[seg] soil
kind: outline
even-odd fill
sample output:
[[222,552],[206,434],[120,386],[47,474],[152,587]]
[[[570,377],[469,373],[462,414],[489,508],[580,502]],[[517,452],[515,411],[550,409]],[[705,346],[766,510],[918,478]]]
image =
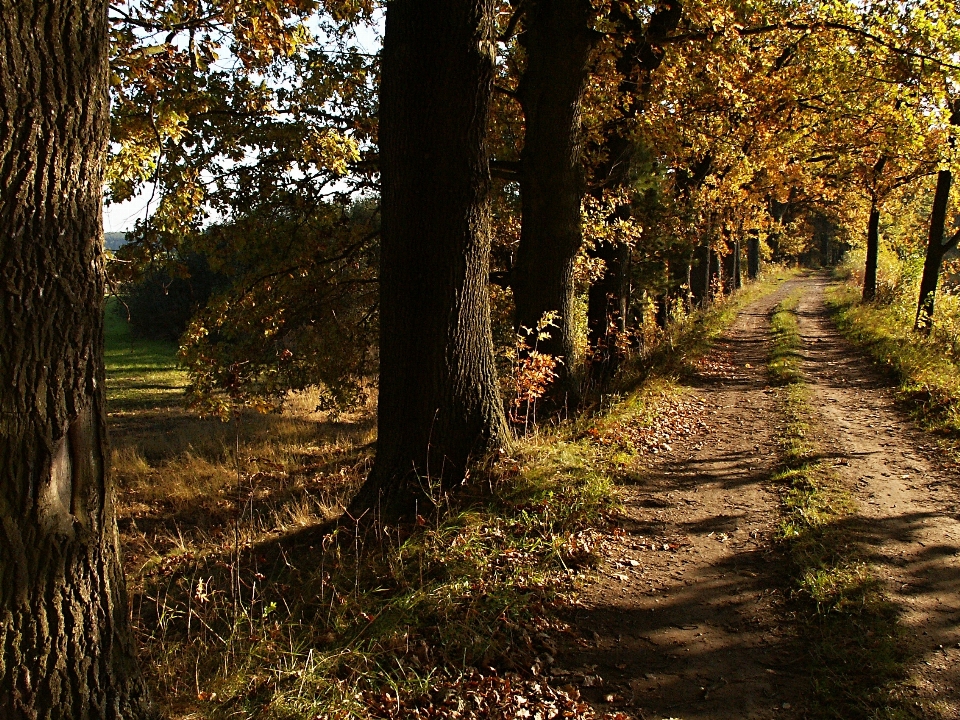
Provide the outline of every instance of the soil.
[[577,686],[587,699],[611,711],[620,710],[641,719],[803,718],[813,690],[805,665],[804,639],[790,620],[785,558],[773,537],[781,516],[780,494],[771,481],[778,465],[777,430],[783,421],[767,373],[770,316],[777,303],[801,287],[805,291],[798,312],[803,343],[803,370],[818,419],[819,444],[859,502],[851,522],[871,550],[869,560],[885,585],[886,596],[898,607],[911,658],[909,692],[924,700],[938,702],[939,717],[960,720],[960,483],[955,472],[938,467],[935,441],[912,426],[895,405],[890,384],[836,332],[823,303],[824,277],[807,276],[785,282],[778,290],[746,308],[689,381],[689,393],[704,402],[703,432],[675,443],[636,473],[636,482],[621,486],[622,514],[597,582],[585,589],[567,617],[572,633],[558,648],[552,671],[554,682]]

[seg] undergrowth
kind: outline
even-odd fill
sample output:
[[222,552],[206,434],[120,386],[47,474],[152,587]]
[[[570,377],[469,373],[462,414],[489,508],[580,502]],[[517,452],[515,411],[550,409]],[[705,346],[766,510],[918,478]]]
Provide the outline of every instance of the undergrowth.
[[801,371],[801,342],[796,314],[800,295],[792,295],[777,306],[771,319],[772,346],[768,369],[772,383],[779,385],[778,398],[783,421],[778,433],[782,464],[773,480],[781,489],[783,512],[778,535],[790,559],[795,614],[808,651],[807,663],[814,690],[808,717],[847,719],[855,718],[915,718],[914,708],[898,695],[906,672],[896,608],[884,596],[880,582],[866,561],[852,495],[828,466],[810,399]]

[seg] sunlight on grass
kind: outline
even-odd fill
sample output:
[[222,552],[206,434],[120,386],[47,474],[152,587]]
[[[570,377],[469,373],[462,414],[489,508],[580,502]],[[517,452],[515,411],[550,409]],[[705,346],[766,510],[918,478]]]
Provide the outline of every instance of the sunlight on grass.
[[127,412],[145,408],[174,407],[182,404],[184,392],[187,384],[187,374],[177,366],[177,346],[173,343],[133,338],[121,304],[111,299],[107,304],[105,319],[105,362],[107,370],[107,388],[108,410],[112,412]]
[[912,331],[913,315],[905,300],[887,304],[862,304],[856,288],[846,285],[835,289],[829,296],[829,305],[842,332],[878,362],[893,372],[899,383],[899,397],[909,404],[918,418],[930,429],[960,436],[960,363],[956,354],[955,315],[960,318],[960,309],[947,302],[939,302],[937,322],[934,332],[927,338]]

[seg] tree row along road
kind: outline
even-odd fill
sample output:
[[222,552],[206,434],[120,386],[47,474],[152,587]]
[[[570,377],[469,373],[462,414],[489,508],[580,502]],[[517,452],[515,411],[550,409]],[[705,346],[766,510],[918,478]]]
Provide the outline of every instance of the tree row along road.
[[569,616],[572,634],[558,646],[554,678],[582,688],[587,699],[616,706],[641,718],[788,718],[805,716],[815,701],[815,665],[826,661],[809,626],[798,621],[790,555],[777,537],[786,485],[775,477],[780,464],[778,438],[785,426],[779,389],[769,384],[770,316],[779,302],[802,290],[798,311],[802,368],[819,462],[854,498],[853,510],[843,518],[845,536],[855,545],[878,585],[896,635],[892,643],[903,662],[899,677],[877,679],[921,716],[960,718],[960,532],[957,474],[938,466],[934,441],[910,425],[894,406],[890,386],[839,335],[825,312],[823,278],[812,276],[786,281],[777,291],[746,308],[700,366],[687,395],[702,410],[705,429],[631,475],[636,482],[624,482],[621,524],[596,584],[587,588]]

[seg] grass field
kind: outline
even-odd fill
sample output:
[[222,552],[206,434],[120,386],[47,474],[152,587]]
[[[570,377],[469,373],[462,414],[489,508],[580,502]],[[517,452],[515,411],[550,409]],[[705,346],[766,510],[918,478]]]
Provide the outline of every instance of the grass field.
[[926,428],[952,438],[955,445],[960,436],[960,319],[960,297],[954,292],[940,292],[933,330],[928,337],[914,332],[913,325],[917,291],[914,282],[905,282],[889,290],[882,302],[861,303],[859,287],[851,283],[844,284],[829,295],[828,302],[840,330],[879,364],[891,372],[899,384],[899,398]]
[[109,407],[112,413],[121,413],[149,408],[174,407],[182,405],[183,391],[187,382],[187,375],[177,367],[176,358],[177,349],[174,343],[134,339],[125,317],[125,309],[118,301],[112,299],[108,302],[105,320],[105,359],[107,370],[107,391]]

